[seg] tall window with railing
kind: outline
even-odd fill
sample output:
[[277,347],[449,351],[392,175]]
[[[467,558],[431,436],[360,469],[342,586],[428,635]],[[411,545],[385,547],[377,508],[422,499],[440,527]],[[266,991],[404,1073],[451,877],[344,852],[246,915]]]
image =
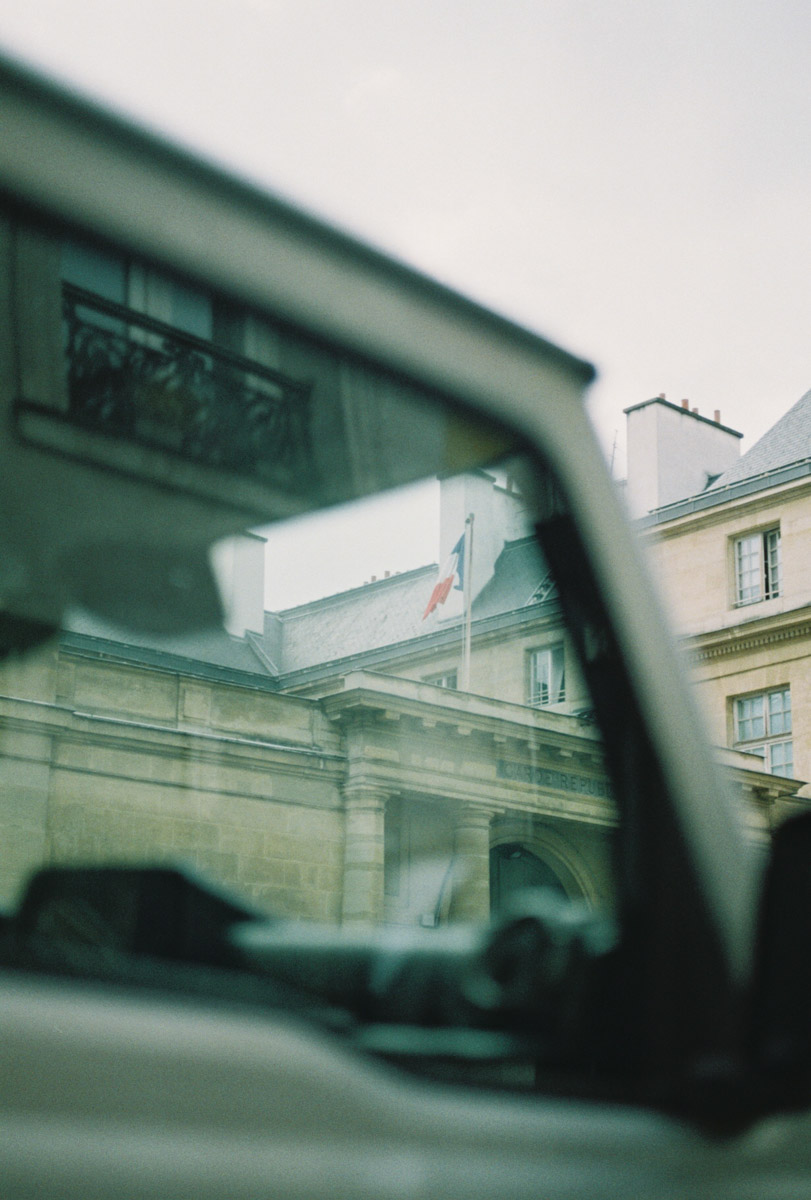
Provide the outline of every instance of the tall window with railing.
[[743,606],[771,599],[780,595],[782,585],[781,542],[779,526],[763,531],[753,532],[734,540],[735,600],[736,606]]
[[535,707],[545,707],[564,702],[566,697],[565,666],[565,655],[563,643],[557,643],[553,645],[531,651],[528,657],[528,703]]

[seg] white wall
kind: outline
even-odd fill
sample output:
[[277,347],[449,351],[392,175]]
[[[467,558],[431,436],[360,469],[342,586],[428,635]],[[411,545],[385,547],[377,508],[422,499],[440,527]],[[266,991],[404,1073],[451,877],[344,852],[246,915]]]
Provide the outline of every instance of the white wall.
[[739,459],[741,435],[728,427],[659,398],[625,410],[627,421],[628,472],[626,495],[631,515],[637,518],[652,510],[702,492],[712,477],[722,474]]
[[[440,486],[440,570],[465,528],[465,521],[469,514],[474,514],[471,586],[471,598],[475,599],[492,576],[495,563],[506,541],[526,536],[530,531],[520,498],[501,487],[493,476],[483,471],[442,479]],[[458,616],[462,611],[462,592],[452,591],[441,611],[444,618]]]
[[211,560],[226,615],[225,628],[234,636],[243,637],[247,629],[262,634],[264,627],[264,567],[265,539],[258,534],[246,533],[220,542],[211,549]]

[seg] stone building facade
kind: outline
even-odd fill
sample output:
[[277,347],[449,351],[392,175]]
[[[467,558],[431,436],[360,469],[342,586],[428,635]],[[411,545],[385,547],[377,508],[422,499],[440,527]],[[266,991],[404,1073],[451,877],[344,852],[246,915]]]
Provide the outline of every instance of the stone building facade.
[[595,734],[572,719],[411,680],[358,670],[344,677],[341,689],[318,700],[281,694],[264,678],[171,658],[144,660],[135,648],[67,634],[62,641],[23,666],[7,665],[3,679],[0,825],[4,841],[2,898],[9,903],[29,871],[42,863],[182,862],[277,914],[331,921],[378,921],[432,926],[452,917],[486,916],[490,907],[490,853],[502,845],[519,846],[548,864],[562,891],[598,903],[611,893],[606,839],[615,822]]
[[[0,328],[0,403],[27,449],[4,482],[10,496],[27,496],[22,531],[49,549],[37,569],[41,606],[30,609],[26,574],[6,552],[4,585],[39,632],[68,622],[64,632],[29,658],[5,661],[0,672],[0,900],[11,904],[30,871],[41,864],[182,861],[272,913],[331,922],[386,922],[427,927],[486,914],[521,887],[543,884],[596,907],[613,903],[612,842],[618,819],[589,702],[565,629],[553,585],[523,514],[514,445],[502,432],[463,423],[453,408],[428,403],[420,389],[157,271],[153,266],[5,221],[0,228],[0,277],[14,318]],[[227,631],[157,639],[122,628],[202,629],[220,611],[207,551],[269,503],[277,521],[427,476],[440,475],[439,563],[467,538],[445,604],[426,604],[443,575],[436,563],[278,612],[264,612],[262,538],[244,535],[218,552],[232,607]],[[750,753],[730,761],[755,836],[795,803],[796,781]],[[781,640],[771,634],[789,615],[784,592],[770,594],[743,654],[776,642],[801,646],[801,623]],[[803,699],[801,679],[763,660],[741,687]],[[762,542],[778,528],[788,554],[793,523],[765,508],[741,517]],[[735,437],[717,422],[703,422],[701,444],[713,447],[711,470],[724,469]],[[273,415],[240,441],[229,418],[234,404]],[[679,529],[691,540],[704,534],[675,512],[658,523],[672,531],[672,569],[679,574]],[[642,406],[642,431],[656,434],[657,456],[675,417]],[[708,662],[728,634],[711,627],[686,631],[707,639]],[[692,424],[679,452],[693,470],[697,443]],[[17,626],[0,648],[19,645]],[[473,468],[496,460],[494,473]]]
[[[11,903],[30,869],[44,863],[183,861],[273,912],[332,921],[388,920],[425,925],[488,910],[492,893],[540,876],[560,890],[597,903],[610,896],[607,862],[614,818],[597,745],[554,603],[544,595],[511,483],[468,468],[510,452],[512,439],[469,421],[407,381],[166,274],[153,264],[6,220],[0,223],[0,279],[11,318],[0,329],[0,404],[26,449],[4,483],[10,495],[27,495],[23,534],[47,547],[37,575],[39,606],[32,609],[26,575],[6,553],[3,584],[40,632],[67,624],[66,632],[30,659],[6,661],[0,674],[0,834],[4,841],[0,896]],[[459,596],[424,620],[436,565],[280,613],[264,613],[260,538],[242,537],[219,555],[233,604],[228,632],[155,638],[133,634],[132,629],[201,630],[220,611],[207,554],[213,540],[231,536],[257,511],[279,521],[428,476],[444,476],[440,550],[475,511],[476,554],[467,564],[473,604],[469,679],[461,678]],[[524,679],[533,661],[538,705],[528,705]]]
[[[0,827],[4,841],[2,898],[10,903],[30,870],[43,863],[181,862],[273,913],[319,921],[434,926],[453,920],[485,917],[517,888],[541,883],[596,907],[610,906],[613,894],[612,837],[618,821],[587,696],[575,668],[553,588],[533,539],[508,522],[511,537],[495,547],[472,604],[470,686],[458,688],[463,622],[459,611],[422,616],[438,574],[436,566],[417,569],[279,613],[264,613],[261,629],[182,640],[125,637],[84,617],[33,658],[6,662],[0,682]],[[755,757],[729,753],[727,764],[746,800],[747,819],[756,838],[796,805],[797,781],[769,773]],[[473,485],[492,503],[510,508],[515,499],[492,477]]]
[[711,741],[740,755],[757,756],[772,776],[811,780],[811,392],[805,394],[754,446],[700,491],[654,511],[639,521],[661,579],[674,624],[685,641]]

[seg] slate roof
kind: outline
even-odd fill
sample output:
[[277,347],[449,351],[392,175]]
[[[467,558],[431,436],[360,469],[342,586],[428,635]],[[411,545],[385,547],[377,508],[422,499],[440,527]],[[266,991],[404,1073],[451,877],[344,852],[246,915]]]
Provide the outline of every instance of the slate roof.
[[[83,611],[73,611],[66,626],[67,638],[76,637],[104,652],[155,663],[157,656],[174,668],[186,662],[229,671],[263,676],[266,680],[379,650],[459,626],[462,616],[447,617],[440,607],[424,621],[423,614],[439,574],[436,563],[276,613],[266,612],[263,635],[250,634],[245,638],[234,638],[222,630],[171,637],[126,632]],[[495,565],[494,573],[473,604],[473,622],[509,613],[539,602],[538,587],[548,570],[532,536],[506,543]]]
[[[446,618],[440,608],[423,621],[423,615],[438,575],[438,567],[434,564],[275,614],[266,614],[266,645],[276,644],[276,658],[284,674],[358,655],[454,627],[460,623],[460,616]],[[496,563],[493,576],[472,605],[474,621],[514,611],[535,602],[535,592],[547,569],[532,536],[506,543]],[[278,652],[277,621],[281,621],[281,656]]]
[[708,492],[764,474],[803,460],[811,458],[811,391],[808,392],[756,442],[737,462],[710,485]]
[[[336,660],[420,636],[428,631],[428,622],[423,622],[422,617],[434,586],[438,568],[432,564],[275,614],[281,621],[281,671],[285,673]],[[274,614],[266,614],[266,639],[270,639]]]
[[536,595],[540,583],[548,575],[548,567],[534,538],[530,536],[506,543],[496,562],[493,575],[473,604],[472,613],[473,619],[477,620],[513,611],[539,601]]
[[165,655],[235,671],[269,676],[268,669],[246,639],[234,638],[223,629],[172,637],[149,634],[143,634],[121,629],[81,610],[73,610],[65,623],[66,632],[139,651],[157,652]]

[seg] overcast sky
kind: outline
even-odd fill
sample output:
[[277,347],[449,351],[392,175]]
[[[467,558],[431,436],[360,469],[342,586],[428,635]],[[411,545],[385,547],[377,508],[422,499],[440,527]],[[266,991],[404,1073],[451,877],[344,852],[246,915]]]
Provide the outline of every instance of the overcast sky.
[[588,403],[609,456],[617,438],[616,474],[624,473],[624,407],[663,392],[745,432],[744,449],[811,386],[811,220],[810,6],[806,0],[594,0],[34,0],[6,6],[0,17],[0,44],[303,205],[592,360],[600,373]]

